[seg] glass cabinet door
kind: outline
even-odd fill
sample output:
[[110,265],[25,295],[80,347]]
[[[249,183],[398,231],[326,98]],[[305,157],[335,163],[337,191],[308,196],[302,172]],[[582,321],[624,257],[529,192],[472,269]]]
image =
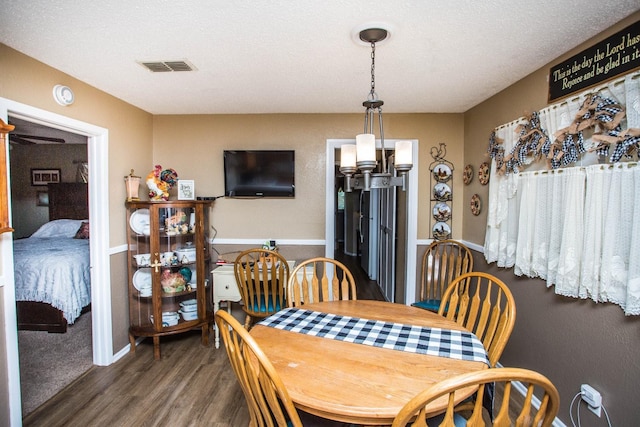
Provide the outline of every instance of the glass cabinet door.
[[[127,202],[128,212],[130,283],[130,336],[132,341],[134,336],[153,336],[155,345],[158,336],[201,327],[203,344],[208,345],[208,333],[212,318],[211,285],[206,273],[210,267],[208,236],[208,204],[196,202],[170,202]],[[157,350],[159,359],[159,343]]]

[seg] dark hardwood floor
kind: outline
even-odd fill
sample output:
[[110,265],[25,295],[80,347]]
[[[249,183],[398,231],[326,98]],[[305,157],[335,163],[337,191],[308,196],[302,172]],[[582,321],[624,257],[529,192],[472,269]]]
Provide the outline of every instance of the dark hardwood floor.
[[365,272],[360,265],[360,261],[358,257],[345,255],[342,251],[336,251],[335,258],[347,266],[353,275],[357,285],[357,290],[356,294],[358,299],[375,300],[385,300],[382,292],[376,281],[369,280],[369,279]]

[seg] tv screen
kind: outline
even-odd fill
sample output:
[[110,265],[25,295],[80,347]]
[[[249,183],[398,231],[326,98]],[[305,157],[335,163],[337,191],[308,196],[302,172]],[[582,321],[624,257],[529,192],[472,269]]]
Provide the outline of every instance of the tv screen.
[[224,157],[225,196],[230,197],[295,197],[295,155],[293,150],[224,150]]

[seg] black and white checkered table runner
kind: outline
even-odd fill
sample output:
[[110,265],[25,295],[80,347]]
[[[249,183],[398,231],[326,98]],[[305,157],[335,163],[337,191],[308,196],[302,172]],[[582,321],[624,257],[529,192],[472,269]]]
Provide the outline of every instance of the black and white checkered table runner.
[[450,358],[462,360],[479,361],[489,364],[487,354],[480,340],[473,334],[469,332],[437,328],[431,328],[338,315],[295,308],[287,308],[268,317],[258,323],[262,325],[304,334],[396,350]]

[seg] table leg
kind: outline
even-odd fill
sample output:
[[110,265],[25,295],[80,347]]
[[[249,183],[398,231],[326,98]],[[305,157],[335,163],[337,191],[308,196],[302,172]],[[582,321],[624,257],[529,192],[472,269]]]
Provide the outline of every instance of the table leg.
[[[215,337],[214,342],[215,348],[218,349],[219,347],[219,331],[217,325],[214,320],[213,328],[214,326],[214,333]],[[214,306],[213,308],[214,316],[215,314],[219,308],[219,301],[214,299]]]

